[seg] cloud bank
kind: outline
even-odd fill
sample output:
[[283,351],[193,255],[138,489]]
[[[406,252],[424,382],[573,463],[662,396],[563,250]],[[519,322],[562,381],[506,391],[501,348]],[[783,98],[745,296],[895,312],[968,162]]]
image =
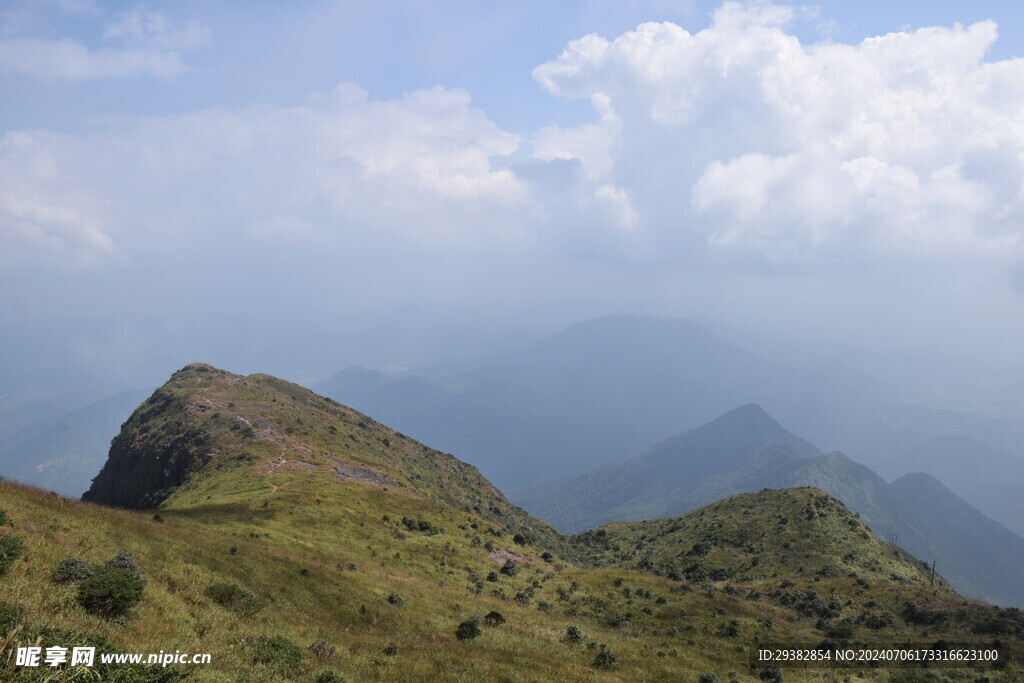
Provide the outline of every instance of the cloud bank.
[[[498,258],[549,264],[552,274],[580,264],[614,264],[625,281],[630,268],[751,274],[812,273],[816,286],[845,271],[854,287],[891,277],[918,278],[907,291],[916,296],[938,275],[971,283],[962,291],[1012,293],[1024,263],[1024,60],[985,61],[998,33],[995,23],[924,28],[864,39],[860,44],[803,43],[788,29],[794,10],[776,5],[726,3],[695,33],[671,23],[646,23],[616,37],[582,36],[532,73],[549,97],[590,102],[594,117],[578,125],[505,131],[461,89],[436,86],[378,99],[356,84],[343,84],[296,104],[211,109],[160,117],[110,119],[86,134],[33,129],[7,132],[0,141],[0,237],[2,268],[97,268],[188,248],[229,255],[256,246],[296,253],[337,253],[338,263],[406,250],[437,258],[392,264],[414,280],[439,258],[484,264]],[[202,29],[175,27],[158,15],[134,11],[107,25],[107,40],[118,41],[117,66],[102,66],[101,54],[57,60],[37,72],[63,78],[141,74],[164,77],[182,73],[180,55],[209,40]],[[133,49],[169,61],[164,66],[127,59]],[[0,61],[28,70],[21,58]],[[802,288],[790,282],[778,291],[791,293]]]

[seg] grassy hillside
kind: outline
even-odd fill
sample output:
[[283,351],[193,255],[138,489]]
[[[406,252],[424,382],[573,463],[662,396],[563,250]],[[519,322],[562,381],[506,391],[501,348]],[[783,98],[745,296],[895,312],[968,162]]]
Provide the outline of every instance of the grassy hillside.
[[881,538],[896,541],[914,555],[939,564],[948,580],[963,594],[997,604],[1024,607],[1024,539],[980,513],[931,476],[915,474],[889,484],[871,470],[837,451],[823,456],[815,448],[787,431],[756,405],[747,405],[732,411],[705,425],[657,444],[642,455],[615,466],[602,467],[572,478],[533,487],[515,499],[527,509],[563,530],[578,531],[614,520],[627,521],[676,517],[730,495],[768,488],[814,487],[830,493],[860,515]]
[[[589,681],[693,680],[710,671],[725,680],[761,681],[746,652],[757,639],[797,642],[882,640],[911,632],[933,638],[1019,641],[1021,614],[966,601],[941,586],[928,587],[916,562],[876,542],[832,500],[815,491],[763,493],[737,507],[733,502],[705,510],[693,533],[717,532],[706,555],[709,569],[731,569],[727,577],[666,570],[662,563],[691,541],[667,526],[662,534],[637,530],[606,545],[600,530],[590,538],[566,538],[513,507],[473,469],[296,386],[265,376],[241,377],[196,364],[179,372],[126,422],[91,496],[160,502],[157,508],[126,510],[78,501],[0,480],[0,548],[13,549],[0,564],[0,680],[95,680],[95,670],[45,671],[14,666],[15,647],[96,644],[112,652],[211,652],[212,664],[106,669],[101,680],[320,681],[406,680]],[[115,611],[97,597],[95,575],[114,576],[136,588],[140,585],[131,570],[104,566],[121,553],[128,553],[146,581],[139,602]],[[764,575],[747,570],[752,558],[734,553],[744,528],[757,539],[779,524],[779,513],[792,517],[791,547],[741,549],[762,556]],[[866,669],[841,672],[786,670],[785,681],[889,680],[889,673]],[[1021,669],[1011,666],[984,674],[998,681],[1014,681]],[[858,556],[833,558],[836,575],[820,575],[825,558],[840,551]],[[819,521],[805,525],[794,511],[811,505]],[[822,561],[815,565],[796,553],[819,548]],[[827,604],[824,618],[809,590]],[[84,579],[83,564],[96,573]]]

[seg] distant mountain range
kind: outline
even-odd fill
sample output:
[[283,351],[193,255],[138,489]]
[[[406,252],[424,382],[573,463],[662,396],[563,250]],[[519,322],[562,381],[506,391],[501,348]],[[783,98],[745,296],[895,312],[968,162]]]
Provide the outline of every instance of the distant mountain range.
[[[587,320],[532,344],[457,368],[445,367],[392,375],[351,367],[314,386],[314,390],[373,415],[411,435],[470,460],[499,485],[512,492],[541,480],[565,477],[603,465],[617,463],[663,439],[708,422],[739,405],[756,402],[808,440],[843,452],[889,476],[886,467],[929,440],[964,435],[1007,453],[1016,453],[1024,442],[1024,421],[1016,418],[907,403],[910,397],[928,395],[927,389],[890,376],[896,364],[850,348],[822,344],[760,354],[755,342],[692,320],[616,315]],[[979,506],[971,490],[957,491]],[[1003,483],[1024,486],[1024,476]],[[1012,524],[1012,512],[1000,520]]]
[[830,493],[856,512],[879,536],[900,545],[919,558],[935,561],[951,584],[962,593],[999,604],[1024,606],[1024,539],[972,507],[934,477],[924,473],[908,474],[889,484],[871,470],[836,451],[825,456],[807,442],[791,434],[757,405],[744,405],[703,426],[658,443],[643,454],[618,465],[602,467],[578,476],[535,485],[517,493],[512,500],[565,532],[578,532],[608,522],[676,517],[730,495],[759,490],[811,486]]
[[106,459],[112,438],[145,394],[139,391],[126,391],[70,410],[43,406],[29,413],[25,408],[10,410],[12,423],[15,415],[22,416],[17,427],[0,440],[0,472],[9,477],[72,496],[80,496],[86,489]]

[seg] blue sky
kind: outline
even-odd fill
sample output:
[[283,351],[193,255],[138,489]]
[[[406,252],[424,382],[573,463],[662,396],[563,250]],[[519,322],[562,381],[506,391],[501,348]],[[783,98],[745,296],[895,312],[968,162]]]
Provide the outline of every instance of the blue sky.
[[[1016,59],[1024,28],[1017,2],[824,2],[812,5],[679,1],[274,3],[11,1],[0,7],[0,313],[6,326],[61,323],[138,309],[172,322],[183,353],[195,360],[188,330],[220,324],[227,339],[269,310],[296,328],[327,316],[421,299],[496,312],[542,306],[559,299],[591,302],[588,309],[707,316],[746,327],[849,339],[866,345],[925,344],[1012,360],[1024,331],[1024,61]],[[116,339],[69,337],[52,343],[89,358],[148,343],[147,322],[127,326]]]

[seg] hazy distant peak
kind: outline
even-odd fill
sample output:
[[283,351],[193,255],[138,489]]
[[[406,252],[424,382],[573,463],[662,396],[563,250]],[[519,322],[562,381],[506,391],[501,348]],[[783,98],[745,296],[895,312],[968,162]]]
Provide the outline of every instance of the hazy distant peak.
[[946,495],[955,495],[948,487],[935,477],[925,472],[915,472],[904,475],[893,481],[890,485],[893,489],[914,490],[924,493],[934,492]]

